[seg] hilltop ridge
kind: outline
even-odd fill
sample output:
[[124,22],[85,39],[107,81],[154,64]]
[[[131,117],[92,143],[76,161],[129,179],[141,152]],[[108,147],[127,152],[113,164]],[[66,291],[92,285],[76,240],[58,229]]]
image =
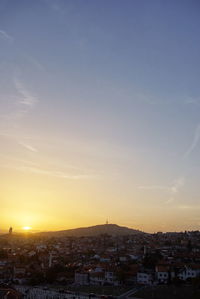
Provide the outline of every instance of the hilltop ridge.
[[116,235],[128,235],[139,234],[143,234],[144,232],[130,228],[122,226],[120,226],[116,224],[101,224],[103,225],[98,225],[87,227],[83,227],[72,229],[57,231],[42,232],[37,234],[39,234],[45,236],[52,236],[56,237],[67,236],[81,237],[82,236],[94,236],[103,234]]

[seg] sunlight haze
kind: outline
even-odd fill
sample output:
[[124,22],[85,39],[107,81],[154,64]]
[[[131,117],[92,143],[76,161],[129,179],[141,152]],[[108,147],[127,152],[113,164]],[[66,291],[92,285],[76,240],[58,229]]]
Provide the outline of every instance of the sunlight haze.
[[199,82],[200,74],[200,34],[199,1],[143,1],[135,0],[117,1],[67,0],[11,1],[1,0],[0,5],[0,194],[1,209],[0,230],[8,230],[11,225],[15,231],[39,231],[60,230],[106,223],[106,219],[113,223],[148,232],[196,230],[200,230],[200,193],[199,189],[200,173],[200,86]]

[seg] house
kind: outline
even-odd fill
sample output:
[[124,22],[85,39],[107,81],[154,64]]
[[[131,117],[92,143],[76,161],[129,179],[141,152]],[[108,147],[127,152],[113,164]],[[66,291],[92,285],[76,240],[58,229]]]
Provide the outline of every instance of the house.
[[119,259],[120,262],[126,262],[127,261],[127,257],[125,256],[120,256]]
[[189,266],[184,266],[180,271],[178,275],[179,279],[183,280],[184,281],[188,279],[194,278],[200,276],[200,265],[191,265]]
[[106,271],[105,274],[105,282],[110,283],[108,284],[113,284],[115,279],[115,277],[114,272],[110,271]]
[[36,251],[32,250],[29,252],[28,251],[28,256],[31,257],[35,256],[36,255]]
[[134,261],[138,260],[138,256],[131,254],[129,254],[129,258],[133,261]]
[[7,276],[9,277],[11,273],[11,267],[9,267],[9,263],[8,265],[7,261],[0,261],[0,279],[6,278]]
[[14,268],[14,273],[13,271],[14,277],[13,275],[14,280],[18,281],[18,283],[23,283],[26,278],[27,275],[26,274],[27,270],[26,272],[26,267],[19,265],[15,265]]
[[14,277],[16,278],[20,278],[25,276],[26,272],[26,268],[25,267],[20,265],[16,265],[14,268]]
[[87,272],[75,272],[75,284],[84,285],[89,285],[89,273]]
[[105,256],[101,257],[100,258],[100,262],[103,263],[109,263],[110,262],[110,258]]
[[167,284],[171,279],[175,277],[175,274],[173,270],[172,272],[169,265],[157,265],[156,268],[156,276],[158,283],[165,284]]
[[90,273],[90,284],[93,285],[104,285],[105,281],[105,276],[104,272],[94,272]]
[[138,284],[147,285],[152,285],[153,283],[153,277],[152,273],[144,271],[140,272],[138,272],[137,275],[137,282]]
[[36,245],[36,250],[39,251],[43,251],[47,249],[47,245],[45,244],[40,244]]

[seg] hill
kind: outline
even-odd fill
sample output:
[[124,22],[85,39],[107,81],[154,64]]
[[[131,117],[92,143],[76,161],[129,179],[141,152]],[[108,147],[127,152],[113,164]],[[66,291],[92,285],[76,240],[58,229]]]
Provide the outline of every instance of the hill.
[[104,225],[99,225],[87,227],[84,227],[73,229],[58,231],[43,232],[39,233],[40,235],[50,237],[56,237],[71,236],[75,237],[90,236],[95,236],[103,234],[116,235],[114,236],[127,235],[144,234],[141,231],[121,226],[114,224],[102,224]]

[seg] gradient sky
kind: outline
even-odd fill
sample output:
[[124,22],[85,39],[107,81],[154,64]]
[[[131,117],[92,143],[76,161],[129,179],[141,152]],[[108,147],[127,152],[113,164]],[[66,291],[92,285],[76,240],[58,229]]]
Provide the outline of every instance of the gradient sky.
[[35,230],[54,230],[105,223],[107,217],[110,222],[151,232],[158,231],[172,231],[200,229],[200,84],[200,2],[196,0],[152,0],[83,0],[29,0],[12,1],[0,0],[0,7],[0,200],[1,206],[0,229],[6,229],[12,225],[17,231],[23,226],[30,226]]

